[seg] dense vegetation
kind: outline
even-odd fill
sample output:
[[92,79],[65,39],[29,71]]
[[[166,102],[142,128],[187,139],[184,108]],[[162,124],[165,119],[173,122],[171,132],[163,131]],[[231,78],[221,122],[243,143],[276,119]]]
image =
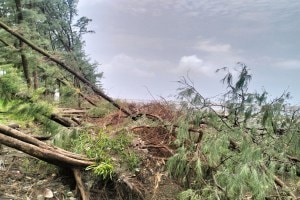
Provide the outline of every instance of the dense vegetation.
[[[92,32],[87,29],[87,25],[91,20],[85,17],[78,17],[76,8],[77,6],[77,1],[64,1],[60,0],[48,1],[39,0],[33,1],[26,1],[16,0],[14,1],[0,1],[0,15],[1,21],[5,23],[26,38],[39,47],[45,50],[64,62],[93,83],[97,82],[101,75],[96,73],[97,63],[92,63],[83,50],[84,42],[81,35]],[[8,72],[12,70],[19,74],[21,79],[14,83],[13,81],[2,95],[16,93],[18,89],[27,94],[40,93],[43,99],[53,96],[56,89],[60,90],[64,96],[70,96],[81,91],[87,91],[87,89],[73,76],[58,68],[55,63],[51,62],[39,54],[35,52],[22,41],[17,39],[2,29],[0,31],[0,43],[1,47],[0,52],[0,67],[2,72]],[[23,86],[22,81],[26,84],[27,88]],[[80,103],[80,101],[74,103]]]
[[[75,76],[62,69],[55,63],[34,51],[23,42],[4,30],[0,28],[0,110],[6,117],[0,119],[0,124],[7,124],[12,120],[36,130],[37,134],[51,134],[55,145],[84,154],[96,161],[86,169],[93,172],[95,176],[103,181],[120,181],[119,176],[126,174],[141,180],[143,168],[151,166],[153,175],[157,168],[157,178],[154,186],[150,185],[155,192],[159,188],[160,174],[167,174],[182,190],[174,196],[180,199],[279,199],[296,198],[299,193],[300,182],[299,178],[300,170],[300,123],[299,119],[300,109],[289,104],[289,93],[285,92],[279,97],[270,100],[266,91],[261,93],[247,91],[252,77],[246,65],[239,63],[238,76],[234,76],[228,68],[217,70],[226,73],[222,81],[227,87],[226,93],[217,99],[207,99],[201,95],[188,77],[181,80],[178,96],[180,106],[166,104],[150,114],[145,110],[141,113],[130,108],[130,104],[119,102],[114,105],[122,104],[129,111],[119,118],[127,118],[125,122],[95,128],[90,122],[80,124],[80,127],[65,127],[68,122],[58,123],[52,118],[58,107],[88,108],[87,116],[91,118],[104,118],[117,111],[111,104],[102,102],[93,102],[89,97],[94,89],[86,86]],[[83,50],[84,44],[81,35],[92,32],[86,29],[90,19],[77,16],[76,0],[14,0],[2,0],[0,4],[0,19],[20,34],[67,65],[101,90],[101,86],[98,81],[102,74],[96,74],[97,63],[92,63]],[[153,128],[152,136],[143,136],[148,139],[163,133],[159,146],[151,144],[142,148],[142,153],[133,148],[132,144],[136,139],[135,128],[143,133]],[[159,159],[151,154],[150,148],[164,149],[166,153]],[[59,100],[53,101],[58,90],[61,96]],[[151,158],[154,163],[147,163]]]
[[[229,70],[222,80],[228,90],[222,97],[218,104],[204,98],[194,87],[190,80],[184,79],[180,81],[181,85],[179,96],[184,104],[186,111],[182,117],[183,127],[178,131],[176,142],[178,146],[177,154],[168,160],[168,168],[172,176],[180,181],[186,186],[187,190],[180,194],[180,199],[261,199],[286,198],[290,196],[296,198],[292,191],[299,189],[299,159],[300,151],[299,146],[300,142],[299,125],[299,108],[292,107],[288,102],[289,93],[284,93],[279,97],[269,101],[266,91],[251,93],[247,89],[252,77],[246,65],[240,63],[238,78],[233,76]],[[188,130],[189,125],[184,122],[192,122],[197,127],[202,124],[207,126],[201,135],[191,135]],[[288,183],[281,182],[278,177],[282,178]],[[280,184],[283,190],[277,189]]]

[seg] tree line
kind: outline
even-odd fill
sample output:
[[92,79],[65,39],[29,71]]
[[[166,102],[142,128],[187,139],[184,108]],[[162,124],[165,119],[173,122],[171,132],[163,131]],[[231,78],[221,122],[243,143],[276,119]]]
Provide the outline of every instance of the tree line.
[[[84,51],[84,41],[82,35],[94,32],[88,29],[87,26],[91,20],[86,17],[78,17],[77,5],[78,1],[74,0],[55,0],[51,1],[43,0],[31,0],[31,1],[17,0],[13,1],[5,0],[0,2],[0,17],[1,21],[25,38],[30,40],[34,44],[65,63],[90,82],[99,86],[99,80],[103,73],[96,73],[97,63],[91,61]],[[87,91],[88,89],[81,84],[77,77],[56,67],[57,63],[50,62],[50,60],[44,56],[35,52],[21,40],[13,36],[2,28],[0,31],[0,68],[5,71],[16,70],[19,76],[23,79],[29,91],[43,90],[44,96],[53,95],[55,89],[60,88],[68,83],[69,87],[65,88],[65,93],[75,92],[80,90]]]

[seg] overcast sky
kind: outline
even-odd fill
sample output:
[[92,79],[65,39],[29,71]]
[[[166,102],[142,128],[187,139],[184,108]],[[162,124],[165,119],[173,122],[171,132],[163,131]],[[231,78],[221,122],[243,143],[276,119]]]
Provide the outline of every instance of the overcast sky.
[[101,63],[99,70],[104,72],[105,77],[102,82],[106,92],[114,98],[141,99],[153,99],[148,90],[156,98],[160,96],[166,97],[176,94],[177,81],[188,73],[200,93],[207,97],[213,96],[221,93],[226,89],[219,81],[225,74],[216,74],[215,70],[222,67],[237,67],[236,62],[243,62],[250,68],[253,75],[251,89],[258,91],[267,90],[273,98],[280,95],[286,89],[292,93],[293,103],[300,104],[300,0],[80,0],[78,5],[79,15],[93,19],[89,27],[97,33],[84,36],[86,43],[86,50],[92,59]]

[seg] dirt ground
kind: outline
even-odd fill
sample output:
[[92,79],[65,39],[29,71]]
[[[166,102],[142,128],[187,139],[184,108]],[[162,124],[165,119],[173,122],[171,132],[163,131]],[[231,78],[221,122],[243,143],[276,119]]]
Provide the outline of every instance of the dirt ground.
[[72,176],[64,175],[54,166],[39,160],[21,152],[7,147],[2,146],[0,153],[0,200],[17,200],[22,199],[26,200],[45,199],[75,199],[72,190],[75,186],[75,182],[73,181]]

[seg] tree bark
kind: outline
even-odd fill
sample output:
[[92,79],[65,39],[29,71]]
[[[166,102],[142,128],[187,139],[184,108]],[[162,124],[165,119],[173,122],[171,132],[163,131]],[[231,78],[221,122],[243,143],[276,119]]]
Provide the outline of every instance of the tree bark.
[[51,114],[50,119],[58,123],[63,126],[68,127],[74,127],[78,125],[79,124],[74,124],[74,122],[70,120],[59,116],[60,115],[55,114]]
[[[24,44],[22,40],[19,40],[19,47],[21,55],[21,62],[25,79],[27,83],[28,88],[32,87],[31,86],[31,82],[30,75],[29,71],[28,60],[26,56],[23,51],[24,45]],[[22,23],[23,19],[21,0],[15,0],[16,7],[17,13],[17,23],[20,24]]]
[[34,145],[42,149],[44,149],[69,157],[80,160],[91,161],[91,160],[81,155],[66,151],[66,150],[56,147],[52,146],[41,141],[20,131],[14,129],[0,124],[0,134],[2,134],[16,139],[25,143]]
[[72,170],[75,178],[76,184],[80,192],[82,199],[83,200],[89,200],[89,194],[86,190],[83,183],[81,178],[81,174],[80,169],[74,168]]
[[1,143],[12,148],[14,148],[30,155],[46,162],[62,167],[73,168],[80,167],[80,168],[89,166],[90,165],[94,164],[94,162],[75,159],[64,155],[58,154],[57,152],[46,149],[43,149],[37,146],[19,140],[12,137],[10,137],[0,133],[0,139]]
[[38,73],[36,67],[33,71],[33,80],[34,78],[33,84],[34,90],[38,89],[39,85],[38,77]]

